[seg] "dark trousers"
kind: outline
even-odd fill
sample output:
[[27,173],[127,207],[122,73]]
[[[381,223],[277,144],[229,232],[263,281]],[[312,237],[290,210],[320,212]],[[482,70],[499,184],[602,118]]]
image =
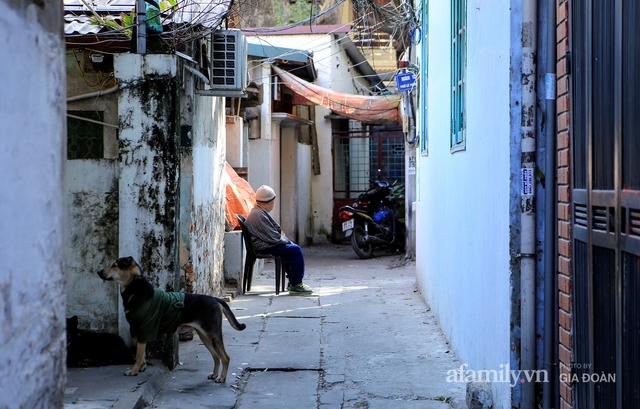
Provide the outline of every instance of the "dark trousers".
[[293,243],[281,245],[262,250],[262,252],[274,255],[280,256],[283,263],[286,263],[289,277],[289,282],[291,286],[294,286],[301,283],[304,277],[304,268],[305,270],[304,257],[301,248],[297,245]]

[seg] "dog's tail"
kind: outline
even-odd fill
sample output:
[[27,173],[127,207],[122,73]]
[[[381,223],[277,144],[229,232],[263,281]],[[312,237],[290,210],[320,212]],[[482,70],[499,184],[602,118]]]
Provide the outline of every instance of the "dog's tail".
[[235,316],[228,305],[224,300],[220,300],[220,304],[222,308],[222,310],[228,321],[233,328],[239,331],[241,331],[245,329],[246,328],[246,324],[238,322]]

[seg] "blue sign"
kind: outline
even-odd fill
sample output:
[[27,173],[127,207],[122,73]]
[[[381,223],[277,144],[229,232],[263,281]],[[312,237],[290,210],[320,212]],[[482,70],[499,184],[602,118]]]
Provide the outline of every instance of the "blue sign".
[[396,77],[397,89],[399,92],[403,92],[410,91],[416,88],[417,84],[417,80],[415,74],[410,71],[405,71],[397,74]]

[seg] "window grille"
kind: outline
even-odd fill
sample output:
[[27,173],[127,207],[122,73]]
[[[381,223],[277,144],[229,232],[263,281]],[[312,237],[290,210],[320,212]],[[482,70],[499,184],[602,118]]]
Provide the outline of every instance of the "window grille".
[[[68,139],[68,143],[67,147],[69,160],[80,159],[99,159],[104,157],[104,126],[96,123],[70,117],[67,117]],[[104,111],[68,111],[69,114],[76,116],[102,122],[104,121]]]

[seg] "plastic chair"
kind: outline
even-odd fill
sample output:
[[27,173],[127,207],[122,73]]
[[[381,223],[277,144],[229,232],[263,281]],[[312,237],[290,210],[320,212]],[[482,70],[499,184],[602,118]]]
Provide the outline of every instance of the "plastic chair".
[[283,263],[280,256],[273,255],[265,253],[256,252],[253,246],[251,233],[245,224],[245,218],[241,215],[236,215],[240,223],[242,231],[242,239],[244,242],[246,253],[243,282],[243,293],[250,291],[253,274],[254,264],[257,259],[273,259],[275,263],[275,289],[276,295],[285,290],[286,272],[286,263]]

